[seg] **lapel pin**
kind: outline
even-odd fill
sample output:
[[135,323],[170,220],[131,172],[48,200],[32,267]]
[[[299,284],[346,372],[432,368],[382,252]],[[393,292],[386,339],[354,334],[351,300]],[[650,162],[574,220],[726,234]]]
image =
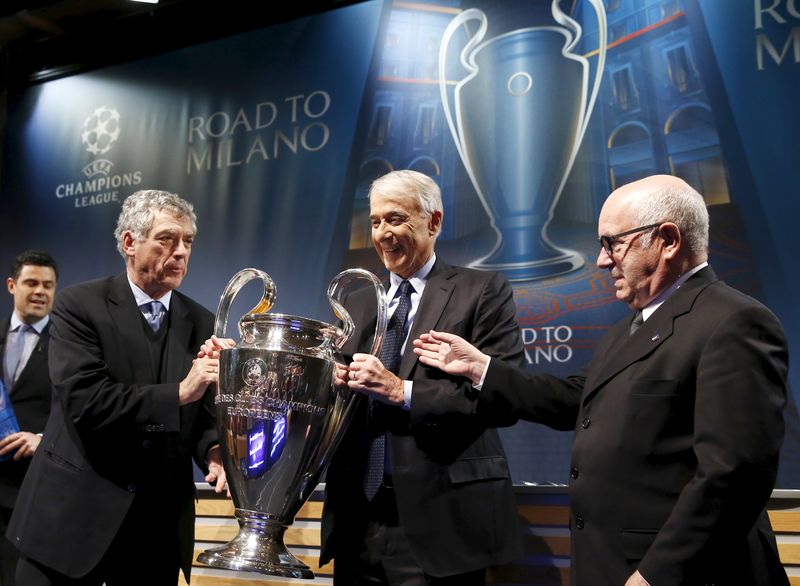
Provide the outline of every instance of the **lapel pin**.
[[660,339],[660,333],[656,332],[655,335],[652,336],[651,341],[654,342]]

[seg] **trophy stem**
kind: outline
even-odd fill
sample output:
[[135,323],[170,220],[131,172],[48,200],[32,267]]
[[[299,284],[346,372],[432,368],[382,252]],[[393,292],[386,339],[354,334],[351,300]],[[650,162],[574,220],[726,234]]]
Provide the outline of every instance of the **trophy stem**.
[[283,542],[283,537],[288,525],[255,511],[236,509],[235,514],[239,521],[240,527],[238,535],[226,545],[204,551],[198,557],[198,561],[214,567],[253,572],[292,578],[314,579],[314,575],[310,568],[289,552]]
[[524,225],[512,227],[501,226],[498,230],[499,235],[497,245],[488,255],[469,264],[470,268],[501,272],[512,282],[528,281],[552,277],[573,271],[584,265],[585,259],[578,253],[555,245],[547,237],[543,225],[530,226]]

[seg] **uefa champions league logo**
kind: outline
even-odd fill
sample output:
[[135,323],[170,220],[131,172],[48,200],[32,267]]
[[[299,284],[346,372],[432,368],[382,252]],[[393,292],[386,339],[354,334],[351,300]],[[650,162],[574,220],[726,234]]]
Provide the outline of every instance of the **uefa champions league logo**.
[[120,114],[116,109],[102,106],[94,111],[91,115],[87,117],[83,124],[83,131],[81,135],[81,140],[89,153],[96,156],[104,154],[110,150],[119,137],[120,133]]
[[[57,199],[70,201],[76,209],[122,201],[126,191],[130,194],[142,181],[144,172],[140,169],[114,171],[115,162],[103,157],[115,144],[119,139],[121,130],[121,114],[115,107],[101,105],[85,118],[79,136],[85,150],[91,155],[91,159],[82,169],[83,178],[79,180],[67,181],[58,184],[54,190]],[[129,167],[130,163],[126,162],[125,166]]]
[[256,387],[260,386],[265,382],[266,378],[267,365],[261,358],[251,358],[244,363],[242,370],[242,376],[244,381],[247,386]]

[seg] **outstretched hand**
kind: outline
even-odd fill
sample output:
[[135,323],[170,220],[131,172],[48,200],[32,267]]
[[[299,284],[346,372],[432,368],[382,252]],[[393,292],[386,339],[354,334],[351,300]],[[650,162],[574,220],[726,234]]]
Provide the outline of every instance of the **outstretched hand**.
[[414,351],[419,357],[419,361],[424,365],[437,368],[448,374],[469,378],[474,386],[479,384],[490,357],[479,350],[462,338],[453,334],[438,332],[432,330],[428,333],[422,334],[419,338],[413,341]]

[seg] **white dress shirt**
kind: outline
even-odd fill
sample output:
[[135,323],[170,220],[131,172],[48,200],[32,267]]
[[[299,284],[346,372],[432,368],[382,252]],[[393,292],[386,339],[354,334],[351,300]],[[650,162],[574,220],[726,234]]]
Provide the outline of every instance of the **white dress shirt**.
[[[408,341],[408,336],[411,330],[428,277],[436,260],[435,252],[428,261],[416,272],[407,279],[413,288],[410,298],[411,305],[405,326],[404,341],[401,350],[401,357],[405,352]],[[399,304],[399,297],[395,297],[397,290],[404,279],[393,273],[390,273],[390,286],[386,296],[390,300],[387,319],[390,319]],[[403,408],[409,411],[411,404],[411,398],[413,385],[412,381],[403,381],[404,404]]]

